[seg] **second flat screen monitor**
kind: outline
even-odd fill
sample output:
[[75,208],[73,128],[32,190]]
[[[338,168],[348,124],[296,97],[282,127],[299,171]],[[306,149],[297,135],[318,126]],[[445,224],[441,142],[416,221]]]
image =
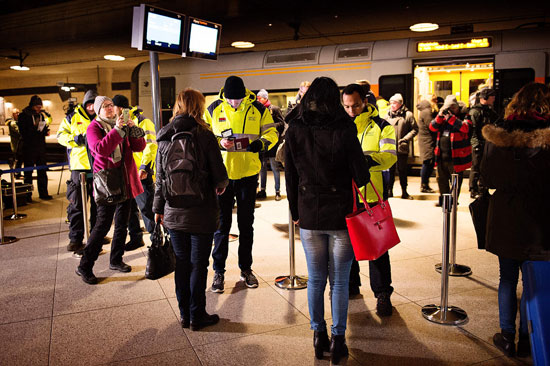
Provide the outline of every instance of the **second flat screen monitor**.
[[193,18],[189,18],[187,49],[186,56],[216,60],[217,58],[219,42],[221,30],[221,25],[214,23],[208,22]]

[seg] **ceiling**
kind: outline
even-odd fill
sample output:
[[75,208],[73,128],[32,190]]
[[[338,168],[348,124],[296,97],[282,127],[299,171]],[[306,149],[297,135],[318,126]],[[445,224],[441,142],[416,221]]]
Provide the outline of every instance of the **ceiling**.
[[[284,1],[268,2],[229,0],[204,0],[200,1],[147,1],[151,5],[176,11],[222,24],[221,53],[249,52],[249,50],[241,51],[230,46],[233,41],[240,40],[253,41],[257,46],[251,50],[266,50],[358,42],[420,36],[407,28],[416,22],[437,22],[441,28],[428,34],[434,36],[450,35],[452,26],[472,24],[475,32],[510,29],[550,24],[550,2],[541,5],[536,2],[499,2],[488,0],[466,8],[439,1],[404,1],[382,2],[362,1],[330,2]],[[3,12],[0,18],[0,80],[5,80],[92,71],[98,68],[110,68],[127,74],[140,63],[148,60],[148,53],[139,51],[130,47],[132,15],[132,6],[140,5],[140,1],[84,0],[22,1],[0,0],[0,8]],[[32,70],[24,72],[9,70],[18,61],[4,57],[17,55],[20,49],[29,55],[23,63]],[[121,62],[105,61],[104,54],[117,54],[127,58]],[[170,55],[160,55],[161,59],[177,57]]]

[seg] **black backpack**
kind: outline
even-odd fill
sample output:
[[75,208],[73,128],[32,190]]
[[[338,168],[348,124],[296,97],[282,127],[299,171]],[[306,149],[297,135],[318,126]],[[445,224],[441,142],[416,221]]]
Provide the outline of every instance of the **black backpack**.
[[163,183],[163,189],[164,197],[171,207],[182,208],[196,206],[203,204],[205,199],[204,187],[206,182],[207,175],[201,167],[200,160],[200,152],[194,136],[192,132],[187,131],[176,133],[171,139],[171,143],[162,158],[164,170]]

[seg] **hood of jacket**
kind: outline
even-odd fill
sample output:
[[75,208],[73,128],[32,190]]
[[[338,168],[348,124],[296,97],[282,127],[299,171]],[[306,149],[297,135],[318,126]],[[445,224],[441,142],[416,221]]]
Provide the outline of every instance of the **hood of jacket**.
[[[245,96],[241,104],[245,104],[245,105],[253,103],[256,99],[256,95],[248,89],[246,87],[246,91]],[[224,88],[222,87],[218,95],[218,98],[223,101],[227,103],[227,100],[224,95]]]
[[537,148],[550,149],[550,120],[532,119],[526,120],[510,119],[502,122],[498,125],[487,125],[482,128],[482,133],[486,140],[499,147],[522,148]]
[[426,100],[421,100],[417,105],[417,109],[421,110],[428,109],[428,108],[431,109],[431,104],[430,102]]
[[170,141],[173,135],[180,132],[189,131],[199,125],[194,118],[186,114],[182,114],[176,116],[170,123],[162,128],[157,134],[157,141]]

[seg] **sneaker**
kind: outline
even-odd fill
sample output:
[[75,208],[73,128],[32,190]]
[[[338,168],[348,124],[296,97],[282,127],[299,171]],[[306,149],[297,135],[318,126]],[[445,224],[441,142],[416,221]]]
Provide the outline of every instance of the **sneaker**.
[[254,274],[253,275],[252,270],[248,270],[244,271],[241,271],[240,280],[245,282],[246,286],[250,288],[257,288],[258,286],[258,281]]
[[143,238],[141,238],[137,240],[132,240],[125,245],[125,251],[132,251],[144,246],[145,244],[143,240]]
[[223,293],[224,291],[224,275],[225,274],[216,272],[214,276],[213,282],[211,288],[211,292],[219,293]]
[[516,352],[514,340],[515,336],[516,335],[504,332],[499,332],[501,333],[496,333],[493,337],[493,341],[494,345],[508,357],[514,357]]
[[266,193],[267,192],[263,189],[259,191],[256,196],[256,199],[265,199],[267,197]]
[[67,246],[67,251],[71,252],[75,252],[76,251],[84,248],[84,244],[81,242],[76,242],[70,241],[70,242]]
[[428,186],[430,185],[424,184],[426,185],[422,185],[421,189],[421,193],[435,193],[435,191],[430,187]]
[[197,331],[205,327],[213,325],[218,323],[220,319],[218,315],[216,314],[211,314],[205,313],[203,316],[198,319],[197,319],[190,321],[190,329],[193,331]]
[[280,201],[282,198],[280,194],[280,192],[276,192],[275,199],[275,201]]
[[391,295],[388,293],[381,293],[377,298],[377,300],[376,311],[379,316],[384,317],[391,316],[392,314],[393,309],[392,308],[392,304],[390,298]]
[[109,269],[119,271],[125,273],[131,272],[131,266],[130,266],[125,263],[121,261],[120,263],[112,264],[109,265]]
[[97,279],[91,270],[87,271],[82,268],[83,267],[78,266],[75,272],[78,276],[80,276],[85,283],[92,285],[94,285],[98,283]]

